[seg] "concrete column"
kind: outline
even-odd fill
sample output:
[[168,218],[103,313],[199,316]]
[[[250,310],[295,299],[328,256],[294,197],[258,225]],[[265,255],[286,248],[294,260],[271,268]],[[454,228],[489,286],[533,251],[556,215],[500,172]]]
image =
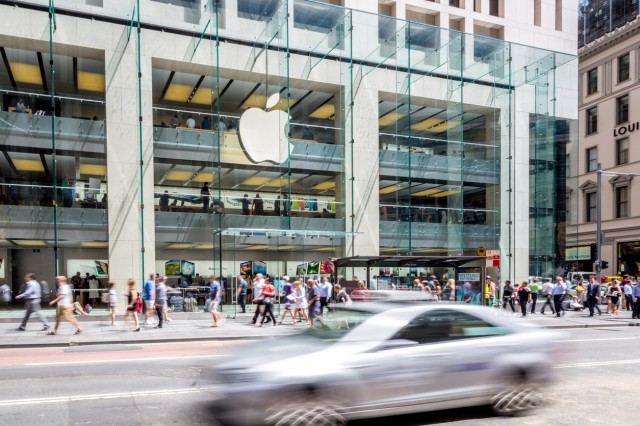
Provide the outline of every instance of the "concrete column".
[[[379,255],[379,249],[379,146],[378,123],[378,93],[376,84],[371,77],[363,80],[358,91],[355,96],[353,109],[354,123],[354,134],[353,155],[347,140],[345,152],[345,170],[349,169],[353,162],[353,189],[350,180],[346,181],[346,211],[347,230],[363,233],[353,238],[347,239],[347,256],[352,255],[352,247],[356,255]],[[354,214],[354,228],[351,229],[351,214]],[[348,173],[344,176],[348,179],[352,176]],[[353,210],[351,201],[353,198]]]
[[[107,73],[106,81],[110,82],[106,88],[107,158],[107,170],[110,280],[116,283],[116,287],[119,297],[119,312],[123,312],[125,301],[121,295],[126,288],[127,279],[132,278],[138,282],[142,279],[143,267],[141,252],[143,244],[142,231],[144,226],[144,275],[154,272],[155,252],[155,238],[153,200],[154,181],[153,176],[152,103],[151,57],[141,56],[142,89],[142,154],[143,162],[144,212],[143,225],[140,219],[140,155],[137,77],[136,39],[134,31],[124,50],[105,50],[105,57]],[[109,65],[118,63],[118,67]],[[144,32],[142,38],[144,44]]]
[[[529,256],[530,252],[529,235],[530,226],[529,215],[530,200],[529,195],[529,148],[530,144],[529,129],[530,113],[534,106],[531,101],[535,96],[535,88],[531,86],[523,86],[516,90],[515,102],[511,104],[515,110],[513,117],[513,123],[514,135],[512,143],[513,160],[512,165],[513,189],[513,204],[512,215],[513,225],[512,244],[514,259],[514,270],[512,274],[516,282],[520,282],[529,278]],[[501,222],[506,223],[508,219]]]

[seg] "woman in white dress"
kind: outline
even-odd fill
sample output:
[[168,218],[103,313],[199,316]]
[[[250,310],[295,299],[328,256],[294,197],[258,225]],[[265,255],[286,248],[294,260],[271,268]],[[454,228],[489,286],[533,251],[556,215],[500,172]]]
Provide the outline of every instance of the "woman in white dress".
[[111,325],[113,326],[117,325],[116,321],[117,292],[116,294],[115,286],[113,282],[109,282],[107,287],[108,289],[108,294],[107,298],[109,307],[111,312],[110,315],[111,321]]
[[90,302],[92,307],[95,308],[97,305],[99,297],[99,293],[98,291],[100,283],[99,282],[99,281],[94,274],[89,281],[89,286],[90,290],[89,295]]
[[296,281],[292,284],[294,285],[294,289],[292,294],[295,305],[294,318],[298,316],[305,319],[307,326],[309,323],[309,321],[306,310],[307,306],[307,301],[305,292],[300,281]]

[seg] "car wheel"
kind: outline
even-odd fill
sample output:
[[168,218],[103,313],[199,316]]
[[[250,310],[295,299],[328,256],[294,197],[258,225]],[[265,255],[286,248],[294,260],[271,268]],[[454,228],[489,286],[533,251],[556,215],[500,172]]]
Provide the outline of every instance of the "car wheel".
[[318,399],[304,399],[282,404],[277,404],[272,408],[268,409],[266,414],[265,423],[268,426],[342,426],[346,424],[346,419],[340,412],[340,405],[334,401]]
[[540,406],[542,401],[542,395],[534,384],[528,383],[523,376],[518,382],[507,386],[492,398],[491,397],[490,404],[493,410],[496,414],[505,416],[516,415]]

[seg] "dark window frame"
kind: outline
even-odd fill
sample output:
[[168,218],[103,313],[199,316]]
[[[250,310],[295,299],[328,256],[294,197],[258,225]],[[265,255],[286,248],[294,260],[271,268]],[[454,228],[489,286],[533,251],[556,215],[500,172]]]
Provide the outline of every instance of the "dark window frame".
[[[616,165],[620,165],[629,163],[629,152],[630,146],[628,137],[623,138],[616,140]],[[623,144],[627,146],[623,148]]]
[[598,132],[598,107],[594,106],[586,110],[586,134],[589,135],[594,134]]
[[[617,83],[621,83],[627,81],[631,78],[630,73],[630,53],[628,52],[618,57],[617,64]],[[623,65],[623,60],[627,60]]]
[[585,194],[585,202],[586,222],[590,223],[591,222],[595,222],[597,218],[597,192],[590,192]]
[[616,218],[625,218],[629,217],[629,186],[620,186],[615,188],[616,202]]
[[598,92],[598,69],[597,67],[587,71],[587,96],[591,95]]
[[629,102],[630,104],[629,94],[625,94],[616,98],[616,124],[618,125],[629,122]]
[[[595,147],[591,147],[586,149],[586,171],[587,173],[592,172],[596,172],[597,170],[598,158],[598,150],[597,146]],[[595,152],[595,156],[590,155]]]

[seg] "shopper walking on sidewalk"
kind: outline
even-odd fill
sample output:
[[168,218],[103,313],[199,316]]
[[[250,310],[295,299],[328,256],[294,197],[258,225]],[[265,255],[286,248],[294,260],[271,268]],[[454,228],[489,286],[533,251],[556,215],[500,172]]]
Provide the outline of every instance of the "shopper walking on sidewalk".
[[116,319],[117,295],[114,282],[109,281],[107,285],[108,290],[107,293],[107,299],[110,311],[111,326],[117,326]]
[[599,315],[602,315],[601,311],[598,305],[600,298],[600,286],[597,282],[596,277],[590,277],[590,282],[587,288],[587,303],[589,311],[589,316],[594,316],[594,309],[598,310]]
[[138,318],[138,314],[141,310],[141,300],[138,292],[135,287],[135,282],[133,279],[129,279],[128,284],[128,291],[127,295],[128,299],[128,303],[127,310],[125,316],[125,323],[128,319],[132,314],[135,324],[134,332],[140,332],[140,327]]
[[35,313],[43,324],[43,331],[48,330],[50,327],[46,318],[41,312],[40,308],[41,298],[41,289],[40,285],[36,280],[34,274],[30,273],[25,275],[24,279],[26,283],[26,287],[24,292],[16,296],[15,299],[25,299],[25,315],[20,325],[17,330],[20,331],[25,331],[27,323],[31,315]]
[[53,330],[48,333],[48,335],[56,335],[59,327],[61,318],[64,318],[70,322],[75,326],[76,330],[74,334],[79,334],[83,332],[83,330],[80,326],[73,313],[74,307],[72,288],[68,285],[66,277],[62,276],[56,277],[56,282],[58,286],[58,294],[56,298],[49,303],[50,307],[57,303],[56,318],[56,322]]
[[274,300],[276,293],[275,288],[271,281],[271,279],[267,277],[265,280],[265,285],[262,293],[263,299],[262,303],[264,307],[264,311],[262,319],[260,323],[255,326],[261,327],[267,318],[271,319],[273,323],[272,325],[275,326],[277,325],[276,319],[273,313],[273,308]]
[[633,304],[633,308],[632,319],[640,319],[640,282],[638,285],[634,286],[632,290]]
[[519,287],[517,293],[520,308],[521,308],[522,317],[526,317],[527,313],[527,303],[532,303],[532,293],[528,286],[528,282],[524,280]]
[[150,273],[149,279],[145,281],[143,288],[143,296],[145,307],[145,320],[144,325],[150,325],[149,318],[155,310],[155,275]]
[[218,307],[222,299],[222,294],[221,287],[217,280],[216,280],[215,276],[211,275],[209,280],[210,292],[210,302],[209,306],[212,316],[214,323],[211,327],[217,327],[222,321],[221,316],[218,312]]
[[553,285],[551,282],[551,278],[546,278],[542,288],[542,294],[545,301],[540,312],[544,316],[546,307],[549,306],[553,314],[557,313],[556,312],[554,306],[552,302],[552,295]]
[[242,275],[237,275],[237,298],[238,304],[241,308],[241,313],[246,313],[246,301],[247,289],[248,285],[246,281]]
[[537,278],[534,278],[532,282],[529,286],[530,293],[531,295],[530,300],[531,298],[531,314],[536,314],[536,305],[538,297],[538,294],[540,290],[540,284]]
[[553,288],[552,293],[555,311],[557,317],[564,316],[566,312],[565,311],[562,305],[563,300],[564,301],[566,290],[563,278],[560,276],[556,276],[556,283]]
[[633,310],[632,305],[633,307],[633,300],[632,293],[633,287],[629,278],[627,277],[628,278],[623,281],[623,289],[626,305],[626,310],[628,311]]
[[155,290],[155,310],[158,317],[158,325],[153,328],[162,328],[163,325],[164,309],[166,303],[167,293],[167,289],[164,280],[160,280],[156,283]]

